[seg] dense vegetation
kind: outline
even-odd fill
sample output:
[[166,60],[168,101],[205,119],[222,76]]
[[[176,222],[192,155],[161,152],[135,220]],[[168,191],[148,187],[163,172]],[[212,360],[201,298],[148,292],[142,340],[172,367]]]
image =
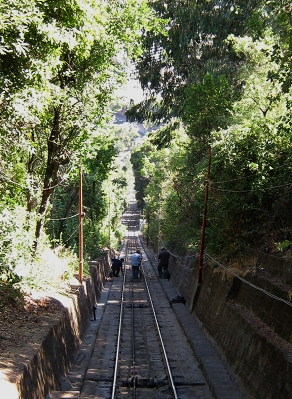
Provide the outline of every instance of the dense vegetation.
[[154,244],[158,245],[157,237],[175,253],[184,254],[198,250],[201,237],[201,229],[210,147],[212,152],[207,211],[206,248],[208,252],[219,257],[229,259],[251,249],[270,252],[285,251],[291,246],[292,202],[291,157],[292,153],[291,138],[291,39],[291,3],[287,0],[277,1],[243,0],[229,1],[169,1],[153,1],[152,6],[160,17],[167,21],[166,32],[145,32],[143,46],[144,52],[138,63],[140,80],[146,94],[145,101],[129,109],[127,113],[129,120],[147,120],[159,126],[144,145],[132,154],[132,161],[135,171],[138,198],[148,219],[150,236]]
[[149,222],[149,234],[158,246],[157,236],[171,249],[181,254],[197,250],[201,236],[201,225],[210,146],[213,150],[209,183],[208,220],[206,243],[209,252],[231,256],[246,247],[287,249],[291,242],[291,8],[289,0],[267,1],[258,0],[214,1],[79,0],[47,2],[43,0],[12,0],[0,3],[0,99],[1,115],[0,138],[0,294],[9,285],[42,288],[58,276],[64,279],[78,267],[78,199],[79,173],[82,167],[84,190],[84,242],[86,259],[95,257],[104,246],[118,247],[123,231],[119,220],[126,204],[127,191],[132,182],[129,150],[133,149],[134,131],[124,130],[112,124],[112,115],[120,106],[114,98],[115,89],[124,82],[129,60],[136,63],[138,75],[146,96],[143,102],[129,109],[127,115],[130,121],[146,121],[157,128],[144,144],[132,153],[137,197]]
[[0,251],[0,284],[4,286],[20,282],[23,287],[45,287],[57,277],[64,278],[78,269],[78,232],[79,228],[78,203],[79,171],[83,168],[84,206],[84,242],[86,259],[94,257],[105,246],[117,247],[122,233],[119,217],[124,209],[127,191],[126,187],[132,175],[126,172],[131,166],[127,157],[119,158],[120,136],[111,121],[116,104],[114,97],[115,90],[125,81],[128,63],[141,54],[140,38],[142,29],[146,32],[155,21],[146,1],[129,0],[120,2],[109,0],[105,2],[94,0],[51,1],[35,0],[13,0],[0,3],[0,99],[1,115],[0,138],[0,226],[1,230]]

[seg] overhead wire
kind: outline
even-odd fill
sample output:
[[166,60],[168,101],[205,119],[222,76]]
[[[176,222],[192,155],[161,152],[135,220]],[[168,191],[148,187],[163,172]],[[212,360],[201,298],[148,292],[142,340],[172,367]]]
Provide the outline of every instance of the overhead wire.
[[[237,181],[248,178],[254,176],[254,174],[250,174],[250,175],[242,177],[236,179],[232,179],[223,181],[214,181],[210,180],[209,185],[209,189],[212,193],[212,191],[216,191],[230,193],[245,193],[259,191],[263,191],[280,188],[287,187],[292,188],[292,183],[288,183],[274,186],[264,187],[254,188],[247,190],[237,190],[223,189],[216,187],[213,186],[214,184],[218,184],[232,182]],[[168,251],[170,254],[176,258],[189,258],[197,256],[197,254],[190,255],[186,256],[180,256],[169,251],[161,239],[161,237],[158,237],[158,241],[159,239],[163,245]],[[260,252],[262,251],[257,251]]]
[[212,182],[210,182],[210,190],[212,193],[212,190],[229,193],[243,193],[259,191],[264,191],[278,188],[287,187],[291,187],[292,189],[292,183],[289,183],[281,185],[265,187],[252,188],[248,190],[237,190],[223,189],[217,188],[212,186]]
[[12,180],[8,177],[7,176],[3,171],[3,170],[0,169],[0,174],[4,180],[5,180],[24,189],[28,189],[28,187],[26,187]]
[[[245,176],[237,177],[232,179],[224,180],[214,181],[210,181],[210,184],[214,185],[215,184],[220,184],[232,182],[248,179],[257,175],[257,171],[254,172],[249,174]],[[291,163],[289,162],[285,162],[280,166],[285,167],[291,167]]]
[[[205,254],[206,258],[210,260],[216,264],[222,269],[228,273],[239,279],[241,281],[247,284],[251,287],[265,294],[274,299],[282,302],[289,306],[292,306],[291,302],[279,297],[260,287],[259,287],[245,279],[238,274],[231,270],[227,267],[223,265],[209,254],[205,252]],[[168,250],[166,246],[163,242],[161,238],[159,236],[159,240],[163,246],[170,254],[171,255],[177,259],[181,258],[185,259],[188,258],[195,257],[198,255],[196,254],[188,256],[179,256],[175,254]],[[264,255],[272,256],[273,255],[267,254]],[[246,245],[247,248],[252,249],[247,246]],[[257,251],[261,253],[263,252],[259,251]]]
[[286,300],[277,296],[262,288],[257,286],[254,284],[245,279],[238,274],[231,270],[227,267],[223,265],[215,259],[212,256],[205,252],[205,256],[210,260],[216,264],[222,269],[228,273],[239,279],[241,281],[255,289],[265,294],[274,299],[282,302],[291,307],[292,307],[292,302]]
[[71,235],[66,239],[65,243],[68,243],[70,240],[75,234],[79,229],[81,224],[81,222],[80,222],[77,228],[75,228]]
[[[272,258],[277,258],[275,255],[267,253],[255,248],[253,248],[240,241],[235,240],[234,237],[230,237],[230,236],[220,229],[221,233],[222,234],[228,238],[230,240],[234,241],[247,249],[251,251],[257,252],[257,253],[266,255],[267,256]],[[220,203],[222,201],[220,198],[220,197],[215,196],[216,200]],[[209,219],[208,222],[209,223],[213,226],[212,220]],[[214,193],[213,194],[214,196]]]
[[[22,188],[24,190],[29,190],[29,186],[25,186],[11,179],[4,173],[2,169],[0,169],[0,174],[4,180],[8,181],[8,182],[18,186]],[[55,186],[51,186],[47,188],[43,188],[43,192],[44,191],[50,190],[59,186],[67,179],[68,175],[68,174],[73,168],[73,166],[72,165],[70,169],[66,174]],[[49,218],[46,220],[53,221],[58,221],[71,219],[76,217],[80,215],[78,214],[80,213],[69,216],[65,218]]]
[[239,177],[232,179],[225,180],[221,181],[212,181],[209,183],[216,184],[220,184],[232,182],[242,180],[244,180],[250,177],[252,177],[256,175],[256,173],[251,174],[246,176]]
[[79,216],[79,213],[75,214],[74,215],[62,218],[55,218],[57,219],[53,218],[49,218],[46,220],[51,221],[58,221],[71,219]]
[[[30,190],[30,187],[26,186],[15,181],[11,179],[6,175],[2,169],[0,169],[0,174],[3,179],[12,184],[16,185],[20,187],[24,190]],[[44,188],[41,190],[45,191],[53,189],[59,186],[68,178],[68,174],[70,173],[73,168],[73,166],[71,166],[68,172],[65,173],[63,177],[56,185],[48,187],[49,188]]]
[[160,241],[162,245],[170,254],[171,255],[177,259],[184,258],[182,259],[196,257],[197,255],[198,254],[194,254],[185,256],[181,256],[173,253],[168,249],[167,248],[165,244],[163,242],[159,236],[159,241]]

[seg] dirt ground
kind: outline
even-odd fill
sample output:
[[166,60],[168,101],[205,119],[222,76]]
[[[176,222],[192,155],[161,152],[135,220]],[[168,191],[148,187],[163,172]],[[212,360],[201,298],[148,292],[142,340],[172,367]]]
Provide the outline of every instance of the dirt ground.
[[[11,382],[16,382],[25,366],[33,357],[50,329],[56,322],[59,318],[64,310],[64,308],[58,300],[44,296],[36,298],[26,295],[23,302],[19,301],[4,307],[0,308],[0,378],[8,379]],[[4,298],[0,298],[0,303],[3,299]]]

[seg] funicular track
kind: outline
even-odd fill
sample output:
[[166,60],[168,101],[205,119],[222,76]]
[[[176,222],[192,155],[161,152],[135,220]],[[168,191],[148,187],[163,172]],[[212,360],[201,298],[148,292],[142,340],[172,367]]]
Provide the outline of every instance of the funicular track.
[[[178,398],[168,357],[159,325],[153,301],[147,280],[148,276],[146,271],[144,265],[148,261],[144,252],[143,262],[141,266],[138,281],[134,281],[130,267],[125,269],[121,301],[120,321],[118,330],[117,347],[112,394],[112,399],[119,397],[147,398],[153,397],[153,388],[157,396],[159,390],[159,397]],[[125,214],[124,220],[128,226],[128,236],[125,242],[125,247],[126,261],[127,265],[131,266],[131,254],[139,248],[142,253],[142,248],[138,234],[139,218],[139,214],[133,208]],[[125,352],[129,356],[121,356],[119,349],[122,343],[127,343],[128,347]],[[131,333],[129,336],[127,326],[131,326]],[[157,345],[152,345],[154,341]]]
[[[123,222],[127,227],[127,234],[124,238],[124,243],[120,254],[125,260],[124,273],[113,279],[111,285],[91,358],[80,388],[80,399],[99,398],[133,398],[146,399],[151,398],[209,399],[213,398],[191,349],[177,321],[169,303],[162,289],[157,275],[143,248],[139,235],[139,215],[134,202],[124,215]],[[131,255],[137,249],[141,249],[143,257],[141,272],[138,279],[133,279],[131,264]]]
[[[172,307],[165,293],[165,284],[158,277],[154,254],[143,246],[139,231],[140,215],[133,200],[123,217],[123,223],[128,227],[119,256],[125,259],[123,273],[106,284],[97,305],[98,316],[87,336],[90,343],[84,345],[84,350],[77,354],[76,360],[63,384],[64,390],[50,394],[50,399],[126,399],[131,398],[148,399],[177,399],[239,399],[239,396],[217,396],[204,376],[193,349],[181,326],[174,308],[180,305],[184,308],[183,303]],[[131,264],[131,255],[136,249],[140,249],[143,256],[141,271],[138,279],[133,279]]]
[[[244,399],[226,368],[198,324],[192,317],[182,303],[175,303],[171,305],[170,300],[177,291],[169,281],[157,277],[157,260],[151,250],[146,247],[140,233],[140,215],[133,199],[122,219],[127,228],[120,254],[125,260],[122,273],[106,283],[95,309],[97,314],[88,330],[70,371],[64,380],[60,391],[51,392],[48,399],[126,399],[130,398],[149,399],[163,398],[194,399]],[[141,273],[138,279],[133,279],[131,264],[131,255],[136,249],[140,249],[143,256]]]

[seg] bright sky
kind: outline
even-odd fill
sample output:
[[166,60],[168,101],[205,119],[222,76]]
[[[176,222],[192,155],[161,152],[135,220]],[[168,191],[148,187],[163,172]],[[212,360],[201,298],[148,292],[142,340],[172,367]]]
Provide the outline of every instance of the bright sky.
[[143,100],[143,91],[139,84],[138,80],[132,79],[130,78],[124,86],[118,90],[117,94],[120,96],[130,99],[133,99],[135,104]]

